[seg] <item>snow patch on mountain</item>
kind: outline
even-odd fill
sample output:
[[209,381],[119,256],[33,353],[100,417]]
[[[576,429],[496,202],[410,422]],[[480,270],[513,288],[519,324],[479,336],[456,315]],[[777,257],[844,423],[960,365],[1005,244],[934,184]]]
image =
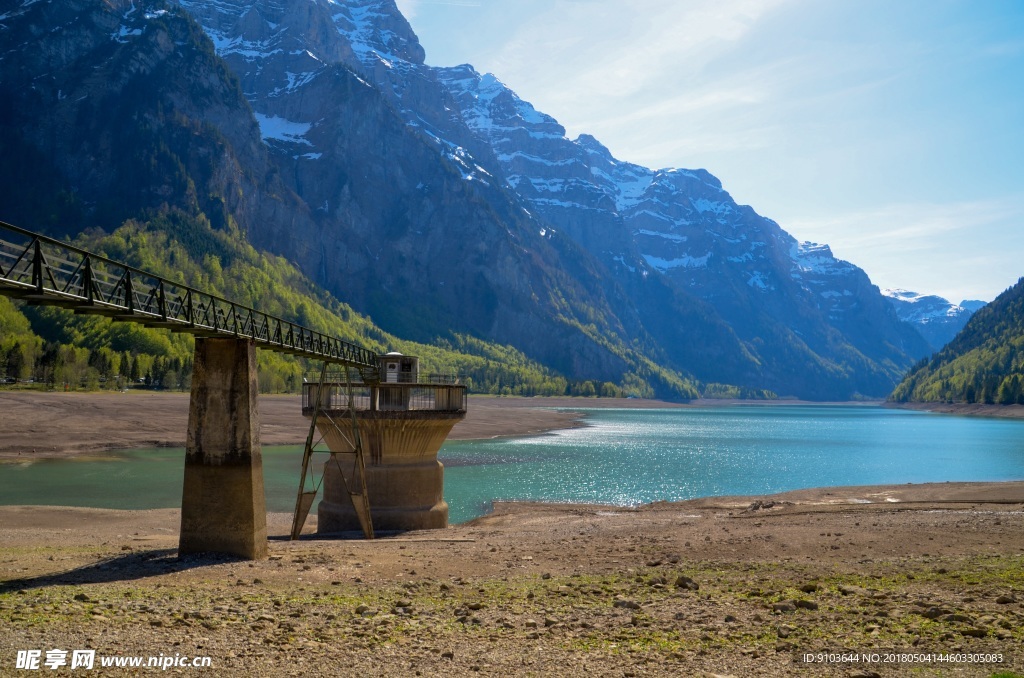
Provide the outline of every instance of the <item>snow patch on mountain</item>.
[[312,123],[294,122],[277,116],[254,113],[256,120],[259,125],[262,137],[265,141],[272,140],[312,146],[311,142],[303,137],[312,129]]
[[670,233],[659,231],[653,231],[645,229],[639,229],[634,232],[635,235],[645,235],[664,239],[679,243],[685,242],[689,239],[687,236],[674,233]]
[[[338,32],[348,44],[356,58],[368,72],[374,72],[379,68],[398,71],[404,74],[414,72],[423,65],[424,52],[409,24],[396,9],[393,1],[385,0],[311,0],[319,4],[326,2],[331,13],[330,18]],[[400,89],[402,84],[393,80],[389,86]]]
[[705,268],[713,255],[712,251],[707,253],[700,257],[695,257],[688,255],[684,255],[675,259],[667,260],[653,255],[643,254],[642,256],[651,267],[661,272],[676,268]]
[[755,271],[748,273],[747,285],[751,287],[766,291],[774,288],[769,285],[767,281],[767,275],[760,271]]
[[944,298],[934,295],[928,295],[897,288],[883,289],[882,294],[893,302],[897,309],[899,314],[904,321],[928,323],[938,319],[959,317],[968,311],[960,305],[953,304]]
[[831,276],[850,274],[856,267],[849,263],[835,258],[828,245],[813,243],[808,241],[800,242],[794,241],[790,248],[789,252],[793,265],[792,277],[799,279],[805,274],[811,274]]
[[914,326],[918,331],[930,344],[935,351],[947,344],[963,328],[974,313],[986,304],[983,302],[966,300],[960,304],[954,304],[939,296],[923,294],[899,288],[883,289],[881,294],[890,302],[900,319]]

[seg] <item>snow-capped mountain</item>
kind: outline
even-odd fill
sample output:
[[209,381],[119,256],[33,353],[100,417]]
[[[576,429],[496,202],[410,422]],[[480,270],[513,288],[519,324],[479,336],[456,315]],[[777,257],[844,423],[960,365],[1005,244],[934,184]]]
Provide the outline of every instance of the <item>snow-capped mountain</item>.
[[[523,101],[493,75],[479,75],[471,66],[443,69],[430,67],[414,33],[391,0],[221,0],[215,4],[180,0],[180,4],[199,19],[220,55],[236,73],[260,123],[262,135],[288,173],[294,173],[299,194],[311,207],[330,213],[338,209],[337,185],[354,185],[352,173],[342,176],[336,169],[352,149],[336,142],[351,132],[324,105],[340,98],[322,83],[339,63],[382,94],[405,127],[404,134],[422,140],[451,171],[510,214],[522,210],[530,237],[565,247],[565,235],[597,259],[584,267],[607,279],[600,288],[617,318],[665,348],[666,360],[704,380],[733,382],[812,397],[836,397],[834,379],[845,381],[840,398],[858,394],[883,395],[911,360],[928,351],[917,335],[902,325],[860,268],[833,258],[827,246],[797,242],[772,221],[736,204],[714,176],[703,170],[653,170],[616,159],[592,136],[569,140],[559,122]],[[735,344],[733,361],[707,360],[693,343]],[[349,188],[353,197],[384,195],[389,187],[378,183],[364,189]],[[442,229],[432,225],[432,242]],[[375,220],[363,218],[365,231]],[[394,150],[380,147],[382,157]]]
[[[797,354],[804,363],[799,369],[812,372],[823,363],[861,364],[860,370],[875,371],[878,364],[901,364],[907,355],[921,356],[927,349],[916,335],[901,324],[861,268],[835,258],[826,244],[799,243],[772,220],[759,216],[752,208],[736,204],[717,179],[705,170],[667,169],[653,170],[614,158],[596,139],[585,134],[571,141],[556,120],[536,110],[491,74],[481,75],[468,65],[437,70],[461,106],[464,120],[491,145],[510,185],[529,203],[530,209],[573,237],[607,265],[619,280],[660,274],[679,288],[710,303],[750,345],[773,345],[763,358],[773,372],[791,370]],[[787,355],[786,364],[774,364],[782,345]],[[884,368],[874,373],[882,383],[883,377]]]
[[958,304],[953,304],[946,299],[935,295],[926,295],[911,291],[891,288],[882,290],[882,294],[887,298],[902,320],[916,327],[934,351],[938,351],[957,335],[976,311],[985,306],[986,302],[975,300],[965,300]]
[[[859,267],[835,259],[826,245],[799,243],[774,222],[737,203],[707,170],[651,169],[619,160],[591,136],[569,140],[558,122],[517,97],[496,78],[469,67],[431,68],[414,33],[392,0],[69,0],[59,3],[36,0],[2,16],[1,139],[21,165],[0,168],[11,175],[32,170],[34,184],[51,192],[42,204],[60,204],[63,195],[84,196],[73,221],[87,228],[170,208],[206,217],[214,228],[236,224],[255,246],[288,257],[316,282],[397,335],[428,341],[454,333],[507,343],[569,377],[645,385],[666,396],[689,395],[688,377],[813,398],[883,397],[905,368],[928,350],[918,334],[902,322]],[[10,195],[3,200],[32,215],[38,202]]]

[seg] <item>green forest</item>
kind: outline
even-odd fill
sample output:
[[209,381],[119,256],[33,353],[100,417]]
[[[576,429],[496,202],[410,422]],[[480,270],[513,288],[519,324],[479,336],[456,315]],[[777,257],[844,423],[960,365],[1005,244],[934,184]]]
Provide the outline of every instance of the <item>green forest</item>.
[[918,363],[894,391],[890,399],[897,402],[944,402],[949,403],[1024,404],[1024,277],[990,304],[978,311],[954,340],[936,354]]
[[[383,331],[369,319],[315,286],[285,259],[253,249],[230,219],[221,229],[213,228],[201,213],[198,217],[171,210],[145,221],[129,220],[111,234],[94,231],[77,236],[73,244],[110,258],[380,352],[395,351],[419,356],[424,373],[457,374],[472,392],[500,395],[567,395],[613,397],[652,397],[655,392],[650,380],[675,382],[679,393],[696,397],[696,389],[681,377],[651,364],[647,375],[628,374],[621,384],[604,381],[571,381],[532,360],[514,348],[455,333],[429,344],[405,341]],[[194,340],[192,336],[46,306],[38,307],[0,296],[0,374],[6,387],[63,390],[138,389],[185,390],[190,389]],[[259,387],[263,393],[298,392],[304,374],[315,372],[319,365],[290,355],[259,351]]]

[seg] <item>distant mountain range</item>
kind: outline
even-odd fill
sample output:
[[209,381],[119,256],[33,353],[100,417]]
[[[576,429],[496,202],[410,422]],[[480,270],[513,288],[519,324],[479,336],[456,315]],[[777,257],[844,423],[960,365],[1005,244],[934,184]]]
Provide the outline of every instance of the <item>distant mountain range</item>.
[[522,100],[492,75],[480,75],[472,67],[434,68],[393,0],[241,0],[154,2],[69,0],[60,3],[26,2],[0,16],[0,219],[66,236],[172,211],[213,232],[236,228],[258,248],[292,260],[311,279],[391,333],[420,342],[449,341],[456,334],[510,345],[570,380],[612,381],[637,394],[687,398],[715,383],[812,399],[884,397],[908,367],[934,347],[933,324],[905,320],[860,268],[835,258],[827,245],[798,242],[777,224],[734,201],[707,170],[650,169],[616,159],[592,136],[569,140],[559,123]]
[[935,295],[927,295],[901,289],[885,289],[881,291],[893,306],[901,320],[915,326],[934,352],[939,351],[956,336],[975,312],[985,306],[987,302],[976,300],[965,300],[956,305],[943,298]]
[[919,363],[896,388],[891,398],[895,401],[1008,404],[1024,404],[1024,277],[1013,286],[974,314],[959,333],[940,351]]

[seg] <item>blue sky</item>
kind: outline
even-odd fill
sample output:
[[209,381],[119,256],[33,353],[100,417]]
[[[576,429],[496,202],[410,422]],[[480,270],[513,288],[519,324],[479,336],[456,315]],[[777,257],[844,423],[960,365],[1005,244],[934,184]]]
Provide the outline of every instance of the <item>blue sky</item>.
[[397,0],[435,66],[471,63],[481,72],[491,72],[538,109],[558,119],[572,138],[583,132],[595,135],[620,159],[654,167],[705,168],[719,177],[737,202],[750,205],[800,239],[831,244],[835,254],[864,268],[877,285],[939,294],[957,302],[964,298],[991,299],[1024,275],[1024,1],[807,0]]

